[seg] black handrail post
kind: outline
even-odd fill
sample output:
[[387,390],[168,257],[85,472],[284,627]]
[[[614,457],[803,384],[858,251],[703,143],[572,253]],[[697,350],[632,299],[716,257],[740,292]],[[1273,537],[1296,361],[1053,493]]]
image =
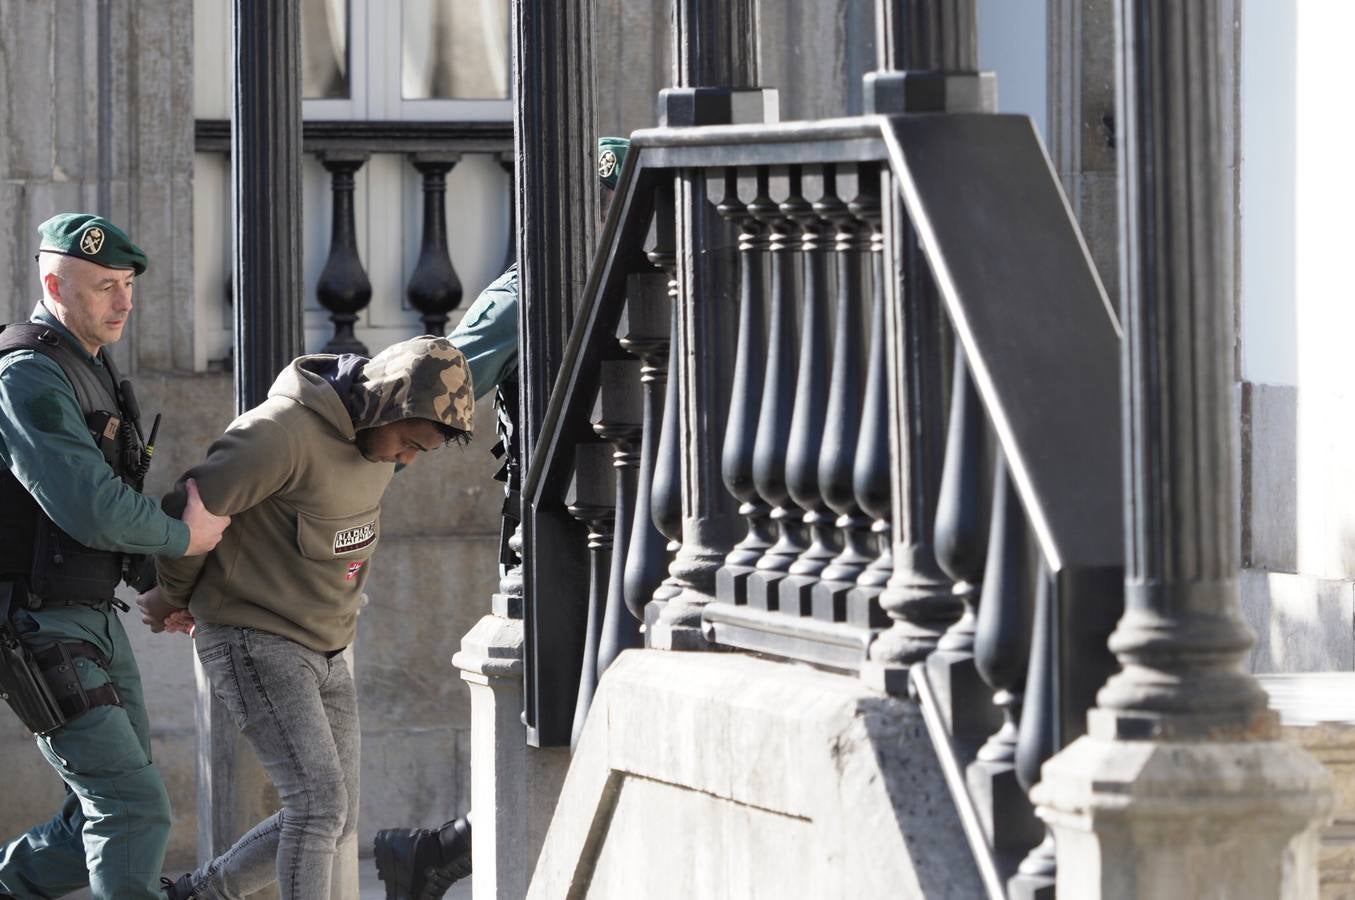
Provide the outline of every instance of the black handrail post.
[[[525,472],[536,445],[595,246],[599,203],[596,170],[591,3],[575,0],[542,3],[513,0],[513,94],[514,98],[515,218],[518,226],[520,371],[519,440],[521,470]],[[524,596],[525,717],[530,746],[561,746],[569,743],[584,640],[588,579],[585,555],[577,552],[586,543],[586,529],[558,505],[531,507],[524,503],[522,525]]]
[[[273,0],[235,0],[233,7],[234,110],[230,132],[232,209],[234,246],[234,391],[236,412],[243,412],[262,402],[278,373],[302,351],[301,160],[300,36],[298,4]],[[198,855],[212,857],[230,845],[248,823],[235,821],[235,798],[264,785],[267,776],[251,755],[237,753],[238,734],[234,720],[202,682],[197,695],[199,765],[207,775],[198,782]]]
[[[907,669],[929,656],[947,627],[960,617],[962,605],[951,593],[951,584],[936,562],[932,533],[940,481],[945,432],[943,327],[936,289],[893,178],[887,174],[881,179],[887,263],[891,384],[897,388],[892,397],[894,472],[894,572],[880,602],[895,622],[870,648],[871,663],[862,672],[868,682],[896,694],[907,690]],[[995,83],[991,76],[978,72],[976,0],[877,0],[877,55],[879,70],[865,76],[865,111],[874,113],[991,111],[995,106]]]
[[[737,317],[737,252],[730,228],[708,201],[706,180],[693,173],[679,173],[674,182],[679,330],[671,355],[670,378],[679,379],[678,399],[681,433],[691,438],[682,448],[683,541],[669,570],[682,590],[651,613],[647,643],[661,649],[701,649],[707,645],[701,629],[701,609],[715,597],[716,572],[740,534],[737,504],[720,482],[721,443],[729,404],[725,388],[732,375]],[[757,90],[757,0],[674,0],[674,86],[660,95],[661,120],[667,126],[775,121],[775,91]]]
[[235,261],[235,391],[237,411],[242,412],[262,402],[277,373],[302,351],[302,260],[299,227],[302,219],[301,168],[300,31],[298,5],[274,0],[236,0],[233,32],[235,92],[231,134],[232,185]]

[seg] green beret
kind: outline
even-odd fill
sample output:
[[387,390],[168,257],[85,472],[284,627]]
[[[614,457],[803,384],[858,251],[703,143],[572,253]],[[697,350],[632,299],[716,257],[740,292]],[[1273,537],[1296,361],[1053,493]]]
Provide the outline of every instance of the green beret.
[[598,174],[603,184],[608,188],[615,189],[619,175],[630,145],[629,139],[622,137],[601,137],[598,142]]
[[123,270],[130,269],[140,276],[147,267],[147,256],[123,231],[103,217],[87,213],[61,213],[40,224],[38,229],[41,240],[39,252],[53,252],[89,261],[106,268]]

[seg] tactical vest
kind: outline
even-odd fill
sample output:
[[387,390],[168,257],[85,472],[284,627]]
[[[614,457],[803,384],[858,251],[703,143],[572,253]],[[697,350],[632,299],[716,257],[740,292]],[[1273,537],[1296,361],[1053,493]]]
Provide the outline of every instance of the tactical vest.
[[[56,526],[8,468],[0,470],[0,579],[24,582],[33,608],[45,604],[101,604],[111,600],[118,581],[137,559],[119,552],[88,548]],[[69,381],[93,439],[114,473],[139,492],[144,470],[140,437],[133,427],[117,374],[106,354],[101,354],[105,366],[101,369],[90,364],[83,351],[72,345],[57,329],[36,322],[0,326],[0,357],[14,350],[31,350],[47,356],[59,365]]]

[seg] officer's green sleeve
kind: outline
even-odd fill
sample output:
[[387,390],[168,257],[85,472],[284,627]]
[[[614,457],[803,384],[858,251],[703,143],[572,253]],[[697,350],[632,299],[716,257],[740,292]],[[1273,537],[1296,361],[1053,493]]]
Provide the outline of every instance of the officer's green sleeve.
[[517,268],[515,264],[480,294],[447,338],[465,355],[471,372],[474,391],[477,400],[489,394],[507,377],[516,371],[518,364],[518,289]]
[[163,513],[155,502],[132,489],[116,475],[91,437],[69,382],[56,362],[30,351],[14,351],[0,360],[0,458],[56,525],[84,545],[97,549],[181,557],[189,545],[188,527]]

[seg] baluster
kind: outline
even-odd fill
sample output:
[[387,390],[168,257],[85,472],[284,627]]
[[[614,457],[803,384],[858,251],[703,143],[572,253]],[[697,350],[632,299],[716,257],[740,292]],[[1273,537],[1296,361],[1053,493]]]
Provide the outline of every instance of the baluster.
[[[1057,751],[1057,727],[1058,711],[1055,690],[1054,655],[1056,648],[1055,584],[1042,558],[1040,566],[1030,667],[1027,678],[1024,708],[1021,718],[1016,754],[1016,772],[1020,785],[1028,794],[1040,779],[1041,766]],[[1046,825],[1043,840],[1025,856],[1008,885],[1010,900],[1054,900],[1056,868],[1054,837]]]
[[1034,598],[1030,566],[1032,557],[1030,534],[1024,512],[1003,460],[999,458],[994,479],[991,528],[975,640],[975,662],[979,672],[994,691],[993,703],[1002,711],[1003,724],[982,746],[967,771],[967,783],[990,846],[998,853],[1024,852],[1041,840],[1042,831],[1016,775],[1018,729],[1030,655]]
[[571,746],[576,744],[584,725],[598,682],[598,660],[612,546],[612,525],[615,508],[615,481],[612,471],[612,448],[608,443],[578,444],[575,453],[575,474],[565,498],[569,513],[588,527],[587,547],[589,558],[589,594],[584,653],[571,735]]
[[612,445],[615,474],[615,513],[613,521],[613,546],[607,593],[597,657],[597,674],[599,678],[622,651],[642,645],[638,621],[626,607],[624,586],[628,538],[631,532],[640,460],[637,444],[642,436],[643,414],[641,408],[639,360],[603,360],[597,403],[594,414],[594,432]]
[[833,515],[820,488],[819,469],[824,448],[824,434],[832,366],[831,303],[828,287],[828,221],[844,204],[836,197],[832,171],[819,166],[808,166],[801,173],[801,197],[791,196],[783,206],[783,211],[800,225],[800,248],[803,259],[801,338],[795,401],[787,459],[787,485],[793,501],[804,511],[797,546],[801,549],[779,586],[780,610],[799,616],[812,613],[812,595],[820,574],[839,551]]
[[[871,520],[864,512],[855,494],[854,475],[862,428],[862,405],[866,371],[863,363],[865,302],[863,269],[870,242],[870,229],[853,211],[870,188],[865,183],[866,177],[854,164],[838,166],[834,182],[839,203],[830,212],[836,230],[837,278],[837,314],[832,374],[818,475],[825,502],[840,516],[835,523],[842,536],[842,550],[824,567],[813,593],[813,617],[838,622],[847,620],[847,599],[858,578],[873,558],[870,534]],[[888,477],[885,473],[886,500]]]
[[770,230],[769,253],[771,264],[771,305],[768,339],[767,367],[754,452],[754,481],[758,492],[773,508],[769,516],[779,535],[777,542],[763,553],[748,580],[748,605],[767,610],[778,610],[778,586],[802,548],[800,534],[803,512],[790,501],[786,470],[794,399],[796,326],[793,296],[795,285],[794,224],[784,211],[796,209],[791,197],[799,201],[799,173],[779,166],[769,173],[768,204],[750,203],[749,212]]
[[667,278],[652,274],[632,274],[627,281],[627,302],[618,336],[622,347],[642,360],[640,380],[643,388],[643,420],[640,471],[636,489],[636,504],[625,558],[624,595],[627,608],[637,621],[644,621],[644,609],[665,576],[669,560],[665,550],[668,540],[654,525],[652,496],[666,387],[670,329]]
[[424,216],[420,255],[406,290],[410,302],[420,313],[425,333],[438,335],[445,333],[449,313],[461,303],[463,289],[448,253],[445,207],[446,175],[460,158],[458,153],[418,153],[411,156],[412,164],[423,175]]
[[964,614],[944,633],[935,651],[927,660],[927,671],[951,737],[961,739],[981,739],[1000,725],[1000,719],[973,661],[978,604],[987,547],[982,498],[985,418],[961,347],[955,349],[950,418],[934,534],[938,564],[955,583],[952,593],[964,603]]
[[360,258],[356,241],[354,205],[355,174],[370,156],[362,151],[327,151],[317,157],[331,176],[332,208],[332,231],[329,255],[319,277],[316,290],[318,301],[329,312],[336,331],[324,348],[324,353],[353,353],[366,356],[369,350],[355,337],[354,328],[359,313],[370,303],[372,288]]
[[884,243],[878,194],[865,194],[852,207],[857,216],[869,226],[872,282],[870,332],[865,394],[862,403],[862,427],[853,468],[853,486],[858,503],[871,520],[869,539],[877,548],[872,561],[858,577],[848,596],[847,621],[859,627],[876,629],[888,627],[892,622],[878,601],[893,572],[892,507],[892,474],[889,443],[886,292],[885,288]]
[[[682,449],[680,442],[678,396],[681,359],[670,354],[677,347],[679,334],[678,287],[676,268],[673,201],[670,188],[662,188],[657,202],[654,222],[655,246],[647,255],[650,262],[662,271],[667,281],[669,306],[670,360],[651,496],[652,516],[655,526],[668,540],[664,553],[672,559],[680,547],[682,535],[681,479]],[[654,605],[645,607],[647,629],[665,604],[681,594],[681,585],[670,569],[653,595]]]
[[722,477],[728,491],[740,501],[739,514],[747,520],[748,533],[731,551],[717,574],[717,597],[724,602],[739,605],[747,603],[747,581],[756,564],[775,538],[770,519],[771,507],[757,492],[754,476],[754,455],[767,354],[766,309],[764,266],[770,236],[750,211],[755,205],[767,210],[772,203],[767,195],[767,173],[765,169],[738,171],[730,169],[711,179],[709,194],[717,203],[717,211],[739,228],[740,272],[740,314],[735,369],[731,390],[729,415],[722,452]]
[[941,314],[936,288],[917,235],[907,217],[892,176],[882,176],[882,198],[888,271],[902,273],[902,280],[892,277],[885,283],[891,400],[894,512],[894,570],[879,600],[894,622],[870,647],[870,665],[862,670],[869,683],[895,694],[907,690],[907,670],[933,652],[943,632],[961,615],[963,605],[951,595],[952,586],[935,560],[932,537],[943,453],[945,422]]

